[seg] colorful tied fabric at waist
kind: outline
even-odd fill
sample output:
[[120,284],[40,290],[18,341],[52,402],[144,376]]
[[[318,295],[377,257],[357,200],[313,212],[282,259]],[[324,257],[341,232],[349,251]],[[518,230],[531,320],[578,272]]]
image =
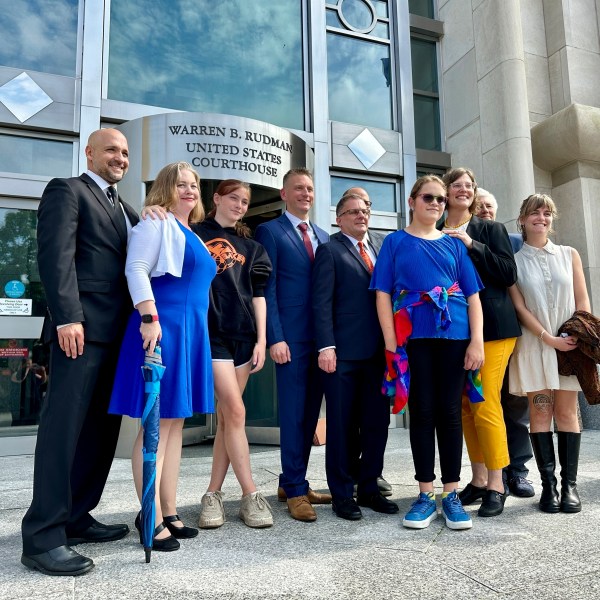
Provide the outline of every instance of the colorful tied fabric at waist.
[[[406,344],[412,333],[412,312],[415,306],[426,304],[430,306],[433,312],[437,331],[446,331],[452,322],[448,304],[448,296],[454,296],[465,297],[456,281],[448,289],[437,286],[428,291],[416,291],[402,290],[393,297],[394,326],[397,340],[397,348],[395,353],[386,350],[386,367],[382,387],[382,394],[394,399],[393,414],[401,413],[405,409],[408,399],[410,383],[410,374],[406,349]],[[484,400],[479,369],[468,372],[465,387],[465,393],[469,398],[471,402],[480,402]]]

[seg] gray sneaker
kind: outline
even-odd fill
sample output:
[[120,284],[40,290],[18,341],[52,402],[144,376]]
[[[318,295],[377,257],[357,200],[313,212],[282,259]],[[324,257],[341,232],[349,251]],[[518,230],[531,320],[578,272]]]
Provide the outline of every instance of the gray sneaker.
[[242,498],[239,513],[240,519],[248,526],[254,528],[260,528],[271,527],[273,524],[273,518],[271,508],[268,502],[259,491],[244,495]]
[[214,492],[208,492],[204,494],[201,500],[201,510],[198,524],[200,528],[204,529],[217,528],[223,525],[225,521],[225,517],[223,505],[223,493],[219,490]]

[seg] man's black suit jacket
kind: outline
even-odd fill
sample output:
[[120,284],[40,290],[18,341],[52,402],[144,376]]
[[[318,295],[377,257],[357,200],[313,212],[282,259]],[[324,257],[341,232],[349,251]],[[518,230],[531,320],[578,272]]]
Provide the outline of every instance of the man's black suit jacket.
[[[98,185],[86,173],[78,177],[65,179],[59,178],[51,180],[44,191],[38,210],[38,262],[40,275],[46,294],[48,313],[44,323],[43,341],[56,340],[56,325],[83,322],[86,341],[108,343],[120,338],[132,308],[124,271],[127,246],[127,232],[122,219]],[[132,208],[121,202],[133,227],[138,221],[138,216]]]
[[[352,243],[341,231],[330,237],[330,241],[318,247],[315,258],[312,275],[312,304],[315,323],[316,343],[318,349],[335,346],[337,360],[364,360],[370,358],[383,347],[383,339],[377,315],[375,300],[375,292],[369,289],[371,275],[359,253]],[[384,237],[374,232],[369,232],[370,246],[377,257]]]

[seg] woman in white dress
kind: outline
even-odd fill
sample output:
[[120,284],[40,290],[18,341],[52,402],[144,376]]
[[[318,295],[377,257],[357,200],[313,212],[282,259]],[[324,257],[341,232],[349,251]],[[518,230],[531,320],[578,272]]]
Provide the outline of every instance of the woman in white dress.
[[[578,310],[590,311],[590,304],[585,282],[581,258],[573,247],[556,245],[547,237],[552,231],[552,224],[557,215],[555,204],[549,196],[542,194],[533,194],[523,201],[517,223],[525,242],[522,248],[515,256],[518,272],[517,283],[509,289],[520,321],[524,327],[522,337],[518,339],[511,363],[509,379],[510,393],[528,396],[530,408],[530,436],[542,483],[542,491],[539,507],[543,512],[580,512],[581,506],[576,483],[581,433],[577,414],[577,393],[581,389],[575,376],[559,376],[556,350],[569,351],[576,347],[577,339],[572,336],[562,337],[557,335],[559,327]],[[555,457],[552,428],[553,417],[558,430],[558,455],[561,466],[561,495],[559,500],[555,470]]]

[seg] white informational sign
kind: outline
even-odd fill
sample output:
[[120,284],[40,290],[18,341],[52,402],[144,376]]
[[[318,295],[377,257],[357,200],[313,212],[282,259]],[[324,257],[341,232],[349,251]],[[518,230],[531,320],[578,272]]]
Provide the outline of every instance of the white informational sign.
[[0,298],[0,316],[32,316],[32,299],[16,298]]

